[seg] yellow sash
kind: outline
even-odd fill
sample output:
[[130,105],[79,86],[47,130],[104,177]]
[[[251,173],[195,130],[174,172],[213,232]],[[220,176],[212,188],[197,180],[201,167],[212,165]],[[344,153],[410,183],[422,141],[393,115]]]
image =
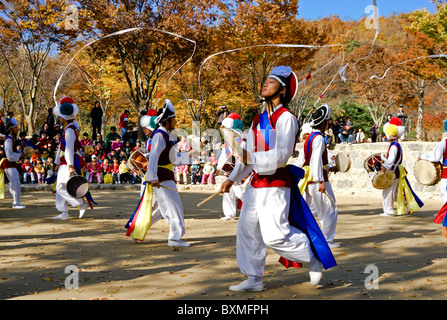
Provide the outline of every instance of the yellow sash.
[[[134,228],[132,232],[132,238],[138,240],[143,241],[151,224],[152,209],[153,195],[153,186],[147,182],[145,189],[142,202],[141,202],[136,222],[135,223]],[[147,181],[145,176],[143,181]]]
[[311,173],[310,166],[305,166],[302,168],[305,172],[305,174],[303,178],[299,181],[298,186],[300,190],[301,194],[305,194],[304,193],[308,185],[308,183],[313,181],[313,177]]
[[[304,194],[309,182],[313,182],[313,177],[311,173],[310,166],[305,166],[302,168],[305,172],[304,177],[299,181],[298,186],[300,190],[301,194]],[[327,170],[327,166],[325,164],[322,169]]]
[[398,183],[397,202],[397,215],[401,215],[406,214],[406,206],[410,212],[410,213],[417,212],[420,208],[405,178],[407,174],[403,166],[399,164],[399,179]]
[[[4,170],[0,168],[0,194],[0,199],[4,199],[4,186],[5,174]],[[0,166],[1,168],[1,166],[3,162],[6,158],[3,158],[0,162]]]
[[173,171],[174,167],[173,169],[173,165],[174,164],[170,163],[166,165],[158,165],[158,167],[167,169]]

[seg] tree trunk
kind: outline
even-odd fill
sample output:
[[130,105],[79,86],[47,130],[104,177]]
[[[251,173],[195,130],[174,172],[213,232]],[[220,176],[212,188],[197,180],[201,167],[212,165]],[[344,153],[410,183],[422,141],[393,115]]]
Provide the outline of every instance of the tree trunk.
[[421,87],[420,85],[418,95],[419,101],[418,105],[417,118],[417,124],[416,129],[417,137],[416,135],[417,141],[423,141],[423,129],[422,125],[424,114],[424,107],[425,87],[425,80],[422,80]]

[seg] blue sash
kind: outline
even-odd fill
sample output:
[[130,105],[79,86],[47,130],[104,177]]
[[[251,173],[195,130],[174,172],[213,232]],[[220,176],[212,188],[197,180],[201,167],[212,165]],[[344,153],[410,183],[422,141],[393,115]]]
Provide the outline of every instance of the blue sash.
[[[175,144],[174,141],[171,140],[169,134],[163,130],[158,129],[153,133],[152,137],[154,137],[156,133],[160,132],[161,133],[167,138],[169,142],[173,145]],[[152,139],[151,142],[152,144]]]
[[315,131],[308,137],[305,152],[305,163],[310,164],[310,160],[312,152],[312,148],[313,140],[316,136],[321,135],[323,134],[319,133],[321,132]]
[[304,177],[304,170],[298,167],[291,165],[287,165],[290,174],[292,179],[291,195],[290,196],[291,200],[289,212],[289,221],[291,225],[306,234],[310,241],[313,252],[315,256],[322,264],[325,269],[328,269],[337,265],[335,259],[319,226],[306,202],[302,196],[298,187],[298,181]]
[[265,111],[260,115],[259,119],[260,131],[263,138],[265,142],[269,147],[269,149],[273,149],[275,148],[276,140],[276,133],[274,129],[272,128],[269,117],[267,111]]

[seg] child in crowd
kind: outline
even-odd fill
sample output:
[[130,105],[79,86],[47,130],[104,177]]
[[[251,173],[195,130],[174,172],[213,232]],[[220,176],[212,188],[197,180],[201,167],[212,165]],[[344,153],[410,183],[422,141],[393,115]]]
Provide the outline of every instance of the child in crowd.
[[51,143],[48,137],[46,132],[42,132],[41,135],[41,136],[36,145],[39,149],[41,151],[45,149],[50,150],[51,150]]
[[193,160],[193,163],[190,168],[191,174],[191,184],[199,184],[201,180],[201,166],[198,159],[194,159],[196,160]]
[[18,140],[18,144],[21,145],[22,149],[26,147],[31,146],[30,139],[29,141],[26,137],[26,132],[20,132],[19,138]]
[[129,157],[133,150],[132,151],[132,147],[130,141],[126,141],[124,146],[122,150],[124,150],[126,157],[127,158]]
[[102,148],[102,144],[99,142],[98,142],[95,147],[93,154],[97,156],[97,160],[100,162],[104,161],[104,160],[106,157],[106,153],[104,149]]
[[41,155],[39,147],[34,147],[34,154],[31,156],[30,161],[33,165],[36,161],[36,159],[41,159]]
[[123,146],[123,141],[122,143],[121,138],[122,137],[118,136],[115,141],[112,141],[111,146],[111,150],[115,150],[116,152],[120,152],[119,151]]
[[92,162],[87,160],[89,159],[85,159],[86,163],[84,168],[82,170],[82,174],[83,172],[84,176],[87,180],[88,182],[90,179],[91,174],[90,171],[90,163]]
[[60,133],[56,133],[55,136],[52,141],[51,145],[51,149],[52,153],[56,153],[59,147],[61,140],[61,135]]
[[30,161],[30,157],[29,159],[28,157],[24,159],[24,161],[22,165],[23,179],[23,183],[27,184],[27,179],[29,176],[31,181],[34,185],[35,181],[35,180],[33,172],[33,166],[31,162]]
[[85,146],[89,145],[92,146],[92,142],[89,138],[89,136],[87,132],[86,131],[83,135],[83,137],[80,141],[81,147],[84,151]]
[[120,163],[124,160],[127,162],[127,158],[128,158],[125,151],[122,149],[119,150],[118,158]]
[[35,164],[34,169],[37,179],[37,183],[42,184],[40,183],[44,183],[45,173],[45,169],[42,160],[42,159],[37,158]]
[[211,152],[209,157],[208,159],[214,167],[216,167],[218,162],[218,158],[215,156],[214,152]]
[[117,158],[113,158],[113,162],[111,166],[112,166],[111,171],[112,176],[113,178],[114,184],[120,184],[120,178],[119,167],[120,165]]
[[[118,157],[115,150],[111,150],[109,154],[106,156],[113,161],[113,158],[117,158],[118,160]],[[119,161],[118,164],[119,166]]]
[[213,179],[214,167],[211,163],[212,162],[208,160],[205,164],[202,171],[202,179],[201,183],[204,184],[205,184],[207,179],[209,185],[213,183]]
[[53,156],[49,155],[47,158],[47,160],[44,166],[45,166],[46,175],[46,179],[48,179],[52,177],[56,174],[55,171],[56,165],[55,165]]
[[181,176],[183,176],[183,182],[184,184],[188,184],[188,174],[189,170],[188,165],[181,165],[175,167],[176,179],[176,183],[179,184],[180,184]]
[[131,177],[129,169],[127,167],[126,160],[122,158],[121,163],[119,166],[119,174],[121,183],[124,184],[131,181]]
[[141,143],[138,139],[138,141],[136,141],[135,147],[133,148],[133,152],[134,151],[141,147]]
[[199,159],[201,164],[205,164],[207,162],[208,158],[208,151],[203,150],[200,154],[200,158]]
[[102,165],[101,163],[101,168],[102,180],[104,183],[104,178],[106,175],[111,173],[111,168],[112,170],[111,164],[110,166],[109,161],[106,157],[103,161]]
[[43,164],[45,164],[49,156],[49,150],[47,149],[43,149],[42,152],[41,157]]
[[97,183],[101,183],[101,166],[97,160],[97,156],[95,155],[92,156],[92,160],[90,163],[90,169],[89,182],[92,183],[93,181],[93,176],[97,177],[96,178]]

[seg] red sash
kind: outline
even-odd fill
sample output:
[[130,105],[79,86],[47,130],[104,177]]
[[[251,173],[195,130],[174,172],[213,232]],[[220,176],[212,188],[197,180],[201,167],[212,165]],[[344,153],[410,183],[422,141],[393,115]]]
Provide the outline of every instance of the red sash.
[[[310,166],[310,161],[312,154],[313,141],[318,135],[322,136],[321,132],[316,131],[309,135],[308,136],[305,141],[304,146],[304,150],[305,162],[303,166]],[[324,144],[324,150],[322,156],[322,161],[323,167],[328,165],[328,154],[326,144]],[[327,169],[323,169],[323,176],[325,182],[329,181],[328,177],[328,173]]]
[[446,179],[447,177],[447,139],[445,139],[446,147],[445,145],[445,150],[443,156],[443,166],[441,179]]
[[[291,181],[289,173],[286,167],[278,168],[275,173],[270,175],[260,175],[254,172],[253,177],[251,184],[254,188],[273,187],[291,187]],[[260,113],[254,118],[252,126],[253,130],[254,148],[254,152],[263,151],[269,151],[270,149],[269,145],[265,141],[262,135],[261,130],[265,130],[269,128],[264,128],[260,127],[261,131],[256,128],[260,122]],[[282,114],[286,112],[290,112],[289,110],[283,107],[279,107],[269,118],[271,128],[276,131],[276,124],[278,119]]]
[[[12,162],[5,158],[1,163],[1,169],[14,168],[18,168],[18,164],[16,162]],[[17,153],[17,148],[15,139],[10,135],[9,135],[4,139],[5,143],[7,139],[10,139],[12,142],[12,151],[15,153]]]

